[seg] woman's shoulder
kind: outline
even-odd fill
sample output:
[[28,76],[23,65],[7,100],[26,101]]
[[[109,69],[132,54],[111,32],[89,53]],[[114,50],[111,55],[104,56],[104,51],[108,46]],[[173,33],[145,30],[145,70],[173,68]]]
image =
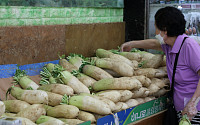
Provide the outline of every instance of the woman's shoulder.
[[187,44],[193,46],[199,46],[200,47],[199,43],[194,39],[193,38],[188,36],[188,37],[185,42]]

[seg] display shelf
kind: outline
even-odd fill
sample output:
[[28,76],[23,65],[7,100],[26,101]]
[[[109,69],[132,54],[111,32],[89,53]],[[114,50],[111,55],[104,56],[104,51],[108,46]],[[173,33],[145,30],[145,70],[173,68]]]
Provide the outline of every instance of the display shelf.
[[114,125],[112,124],[119,125],[127,125],[143,119],[146,118],[147,118],[157,113],[165,110],[166,108],[166,97],[161,97],[154,100],[138,105],[138,106],[127,109],[113,114],[114,115],[109,115],[98,119],[97,121],[97,125]]

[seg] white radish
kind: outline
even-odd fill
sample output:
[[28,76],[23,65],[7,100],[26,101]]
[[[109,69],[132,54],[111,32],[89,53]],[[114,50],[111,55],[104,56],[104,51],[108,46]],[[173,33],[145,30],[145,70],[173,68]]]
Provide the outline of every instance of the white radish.
[[77,119],[69,119],[59,118],[59,120],[63,121],[63,122],[67,124],[65,125],[77,125],[83,123],[84,121]]
[[24,90],[18,87],[12,87],[11,90],[11,95],[17,99],[28,102],[28,103],[33,104],[38,104],[42,103],[47,104],[48,100],[48,96],[46,92],[41,90]]
[[30,106],[30,104],[24,101],[18,100],[5,100],[7,101],[3,101],[6,107],[6,111],[14,113],[17,113],[21,111]]
[[79,110],[76,106],[63,104],[62,105],[58,105],[54,107],[49,106],[45,106],[46,112],[47,112],[47,116],[49,116],[57,118],[74,118],[78,116]]
[[135,88],[139,88],[143,85],[135,78],[127,77],[122,77],[118,78],[109,78],[100,80],[94,83],[93,86],[92,86],[95,91],[106,90],[131,90]]
[[80,111],[78,117],[79,120],[86,121],[91,121],[91,123],[97,122],[96,121],[96,120],[93,114],[89,113],[90,112]]
[[132,97],[133,98],[147,97],[148,96],[150,92],[147,88],[143,87],[137,90],[131,91],[134,93]]
[[45,84],[47,85],[43,85],[38,88],[38,90],[42,90],[50,92],[55,93],[62,95],[66,95],[64,94],[69,95],[73,95],[74,94],[74,90],[69,86],[61,84]]
[[117,102],[116,105],[115,111],[113,112],[117,112],[128,109],[129,107],[126,103],[122,102]]
[[115,102],[115,103],[120,101],[121,97],[121,95],[119,91],[115,90],[105,90],[107,91],[103,91],[96,93],[97,96],[102,97],[109,99],[114,102]]
[[136,102],[137,100],[139,104],[141,104],[145,103],[145,100],[142,98],[135,98]]
[[90,96],[79,95],[77,96],[72,96],[69,100],[69,104],[72,105],[73,105],[77,107],[82,110],[91,112],[103,115],[106,115],[111,114],[111,110],[109,106],[107,104],[100,100],[92,97]]
[[5,109],[6,108],[4,103],[1,101],[0,102],[0,118],[3,113],[4,115]]
[[66,124],[62,121],[53,117],[47,116],[41,115],[43,116],[39,116],[41,117],[37,119],[36,123],[40,125],[64,125]]
[[129,108],[137,106],[139,103],[137,100],[133,99],[129,99],[129,100],[125,102],[129,107]]
[[132,67],[133,66],[131,61],[125,57],[117,54],[113,54],[113,53],[103,49],[97,49],[96,52],[96,56],[102,58],[107,58],[116,59],[114,60],[122,61],[122,60],[126,63]]
[[124,102],[132,98],[133,94],[131,91],[127,90],[117,90],[119,91],[121,95],[120,102]]
[[97,80],[99,80],[107,78],[113,78],[113,76],[112,76],[108,73],[102,69],[96,66],[89,65],[85,65],[83,68],[83,73]]
[[15,116],[18,117],[22,117],[27,118],[34,122],[42,115],[45,115],[46,113],[44,106],[45,105],[39,104],[34,104],[21,111]]
[[166,85],[163,81],[163,80],[157,78],[153,78],[151,79],[152,83],[153,84],[157,85],[160,89],[164,88]]
[[93,95],[86,93],[81,93],[80,95],[90,96],[94,98],[98,99],[102,101],[108,105],[110,107],[111,111],[114,111],[115,107],[116,106],[114,102],[109,99],[105,98],[106,97],[101,97],[94,95]]
[[151,85],[151,80],[143,75],[139,75],[141,76],[133,76],[133,78],[135,78],[141,82],[142,84],[142,86],[147,87],[149,87],[150,83]]
[[72,88],[73,88],[74,92],[77,93],[82,93],[82,92],[86,93],[90,93],[89,89],[86,87],[88,86],[86,86],[81,82],[74,76],[69,72],[68,71],[64,71],[61,73],[63,77],[62,78],[62,79],[64,83]]
[[107,58],[102,58],[104,59],[97,59],[95,63],[96,65],[97,66],[101,68],[109,69],[114,71],[118,73],[118,74],[122,76],[126,76],[128,77],[133,76],[133,71],[134,71],[132,67],[126,63],[121,61],[118,61]]
[[149,95],[152,95],[160,90],[160,88],[155,84],[151,84],[148,88],[150,91]]

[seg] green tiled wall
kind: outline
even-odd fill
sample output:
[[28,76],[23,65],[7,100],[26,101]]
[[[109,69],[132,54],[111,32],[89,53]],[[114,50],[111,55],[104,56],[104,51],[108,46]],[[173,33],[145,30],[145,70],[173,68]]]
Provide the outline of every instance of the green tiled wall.
[[123,9],[119,8],[55,8],[35,7],[13,7],[3,6],[5,7],[0,7],[0,26],[14,26],[35,25],[47,25],[66,24],[70,24],[89,23],[96,23],[117,22],[123,22]]
[[99,7],[114,8],[112,7],[119,8],[123,8],[124,6],[124,0],[0,0],[0,6],[26,6],[43,7]]

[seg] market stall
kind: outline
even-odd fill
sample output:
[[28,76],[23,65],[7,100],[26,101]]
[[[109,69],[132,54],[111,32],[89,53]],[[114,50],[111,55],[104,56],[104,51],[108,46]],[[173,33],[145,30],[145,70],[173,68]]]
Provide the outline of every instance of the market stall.
[[[133,124],[142,125],[146,124],[161,125],[166,109],[166,99],[165,94],[168,90],[169,82],[167,78],[165,57],[161,54],[154,54],[138,50],[134,50],[127,55],[127,53],[121,53],[118,48],[125,40],[125,22],[123,22],[123,3],[121,0],[115,1],[100,0],[95,2],[85,1],[70,2],[69,0],[44,2],[39,0],[38,2],[22,0],[21,2],[17,1],[3,1],[0,5],[0,12],[2,12],[0,23],[0,99],[5,103],[0,103],[0,115],[4,114],[0,121],[0,125],[6,122],[16,122],[15,124],[44,124],[50,123],[52,124],[72,124],[88,125],[92,124],[103,125],[122,125]],[[55,86],[50,90],[44,85],[55,85],[50,83],[50,76],[56,77],[55,83],[61,83],[63,89],[68,85],[72,93],[62,93],[59,91],[55,92]],[[21,97],[21,93],[15,93],[15,90],[24,91],[28,89],[27,94],[31,94],[34,90],[40,90],[44,98],[36,102],[30,99],[34,96],[38,97],[39,93],[26,98]],[[17,104],[9,108],[8,103],[15,104],[14,102],[6,103],[6,94],[10,87],[10,93],[7,97],[8,100],[18,100],[26,106],[18,110],[13,109]],[[31,80],[36,84],[30,86],[26,86],[19,83],[22,74],[28,77]],[[87,76],[94,81],[88,85],[89,81],[85,82],[78,77],[79,72]],[[66,63],[75,66],[79,65],[75,69],[80,71],[72,72],[73,68],[71,69],[60,62],[62,57]],[[69,59],[76,57],[72,54],[76,54],[80,57],[79,64],[76,64]],[[97,72],[90,73],[83,70],[87,67],[95,67]],[[52,73],[48,67],[44,68],[48,64],[53,65]],[[106,83],[105,79],[110,79],[116,82]],[[50,98],[50,91],[52,95],[59,94],[54,98]],[[91,119],[83,117],[87,114],[91,115]],[[84,100],[75,101],[85,96]],[[68,78],[69,78],[74,77],[71,83]],[[87,103],[83,106],[78,103]],[[86,95],[80,95],[83,91]],[[77,86],[72,85],[79,82]],[[13,84],[14,80],[18,85]],[[15,77],[17,73],[22,73]],[[33,113],[37,110],[37,115]],[[116,85],[109,86],[111,83]],[[61,56],[65,53],[65,57]],[[57,123],[52,122],[57,120]],[[44,75],[47,70],[48,73]]]

